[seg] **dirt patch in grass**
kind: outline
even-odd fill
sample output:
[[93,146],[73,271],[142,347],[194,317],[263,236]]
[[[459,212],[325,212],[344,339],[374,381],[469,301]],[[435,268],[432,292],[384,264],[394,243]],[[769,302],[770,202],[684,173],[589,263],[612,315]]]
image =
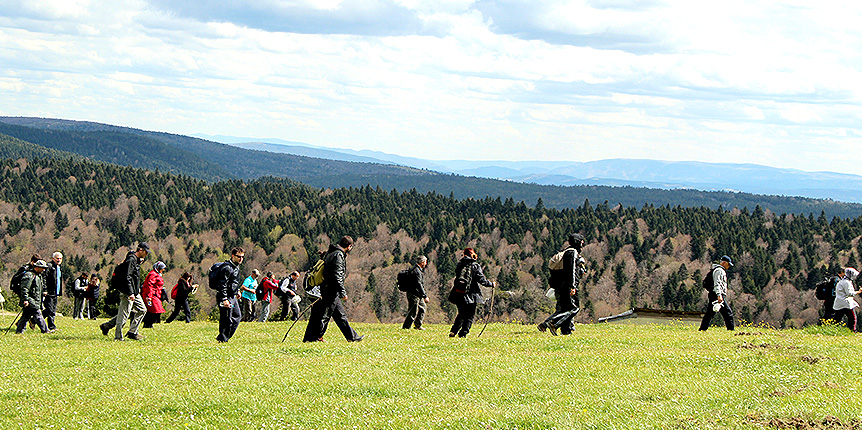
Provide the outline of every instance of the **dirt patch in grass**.
[[759,344],[747,342],[744,342],[737,347],[743,349],[787,349],[791,350],[796,349],[800,348],[796,346],[786,346],[774,344],[764,343]]
[[828,416],[819,421],[807,420],[799,417],[762,419],[757,417],[750,417],[752,423],[774,429],[814,430],[857,430],[862,429],[862,420],[856,419],[842,420],[836,417]]

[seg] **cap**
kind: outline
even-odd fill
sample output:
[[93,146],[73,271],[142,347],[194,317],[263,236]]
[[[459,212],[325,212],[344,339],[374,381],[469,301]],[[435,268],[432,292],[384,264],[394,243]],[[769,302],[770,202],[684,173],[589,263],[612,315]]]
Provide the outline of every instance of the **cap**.
[[147,242],[140,242],[138,245],[137,249],[141,250],[141,249],[149,253],[150,249],[150,248]]
[[34,267],[39,268],[47,268],[49,267],[47,263],[43,260],[38,260],[34,265]]
[[723,255],[720,259],[720,261],[724,261],[728,263],[732,268],[734,265],[730,257],[726,255]]

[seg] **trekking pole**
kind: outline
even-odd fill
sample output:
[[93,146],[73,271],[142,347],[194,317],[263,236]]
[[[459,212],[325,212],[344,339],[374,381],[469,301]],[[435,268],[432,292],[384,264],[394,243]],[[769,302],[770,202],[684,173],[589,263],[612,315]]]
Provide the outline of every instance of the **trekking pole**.
[[493,313],[494,298],[495,294],[495,290],[496,284],[492,289],[492,295],[490,301],[491,301],[489,309],[488,315],[486,318],[486,320],[482,329],[477,336],[477,338],[481,336],[488,324]]
[[307,311],[317,303],[321,298],[322,297],[318,297],[318,298],[302,311],[293,322],[287,331],[283,338],[282,343],[286,340],[286,338],[293,327],[300,319],[305,313]]
[[8,334],[9,330],[11,330],[12,326],[16,323],[18,319],[21,315],[23,311],[24,310],[20,311],[19,312],[13,320],[9,327],[8,327],[3,335]]

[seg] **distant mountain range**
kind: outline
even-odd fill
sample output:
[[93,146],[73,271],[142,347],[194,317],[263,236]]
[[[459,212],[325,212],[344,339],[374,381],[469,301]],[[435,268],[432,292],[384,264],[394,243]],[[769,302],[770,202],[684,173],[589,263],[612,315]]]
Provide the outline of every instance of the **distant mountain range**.
[[[267,177],[285,178],[320,188],[377,187],[386,190],[432,192],[461,199],[500,199],[512,204],[540,205],[561,209],[581,207],[586,201],[592,205],[606,203],[610,206],[639,207],[643,205],[754,209],[757,205],[776,213],[808,214],[847,217],[862,217],[862,204],[801,197],[785,197],[725,191],[701,191],[692,186],[688,189],[673,189],[671,181],[645,181],[641,178],[658,178],[639,160],[608,160],[634,163],[630,169],[605,167],[596,171],[618,174],[628,171],[629,179],[578,179],[587,185],[564,186],[538,184],[538,182],[564,182],[588,170],[589,163],[430,161],[369,151],[350,151],[320,148],[285,141],[245,143],[236,138],[228,145],[210,139],[231,140],[223,137],[200,138],[89,122],[27,117],[0,117],[0,155],[9,158],[48,157],[82,157],[92,160],[165,172],[213,181],[238,179],[251,180]],[[466,175],[462,172],[500,177],[504,180]],[[705,165],[700,172],[716,170],[718,165]],[[739,182],[744,182],[741,168],[736,166]],[[639,186],[651,183],[652,188]]]
[[256,139],[221,136],[206,136],[210,139],[243,148],[347,161],[394,164],[447,173],[536,184],[566,186],[585,185],[621,187],[625,186],[664,189],[693,189],[707,191],[724,191],[783,196],[796,196],[858,203],[862,203],[862,176],[829,172],[810,172],[751,164],[711,163],[684,161],[677,162],[635,159],[611,159],[586,162],[556,161],[478,161],[456,160],[434,161],[388,154],[381,152],[317,147],[301,143],[272,139]]

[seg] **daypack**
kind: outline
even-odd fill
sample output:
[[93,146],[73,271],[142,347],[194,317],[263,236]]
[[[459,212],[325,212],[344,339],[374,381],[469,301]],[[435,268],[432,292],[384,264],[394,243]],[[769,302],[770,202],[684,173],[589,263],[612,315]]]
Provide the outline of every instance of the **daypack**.
[[315,287],[318,287],[322,285],[324,278],[324,260],[320,258],[306,274],[304,287],[306,291],[309,291]]
[[554,271],[555,270],[563,270],[563,258],[565,254],[570,248],[565,250],[560,251],[554,255],[550,258],[548,266],[550,270]]
[[410,281],[409,276],[410,278],[410,269],[405,269],[400,271],[399,271],[396,277],[396,283],[398,290],[403,292],[407,292]]
[[21,281],[24,275],[27,271],[27,267],[26,265],[19,268],[17,272],[13,275],[10,281],[10,289],[15,295],[21,296]]
[[222,266],[228,262],[218,262],[213,264],[209,270],[208,275],[209,281],[208,285],[210,289],[215,290],[219,290],[219,286],[216,283],[216,278],[219,271]]
[[469,288],[472,281],[472,264],[468,264],[461,267],[459,271],[456,271],[456,276],[453,287],[453,292],[462,294],[467,292]]
[[708,273],[702,282],[702,287],[706,290],[710,292],[712,292],[714,288],[714,274],[713,274],[715,269],[714,268],[708,271]]
[[836,293],[834,293],[837,282],[834,282],[838,279],[835,277],[831,277],[833,278],[828,278],[820,282],[815,285],[815,297],[819,300],[827,300],[834,297]]
[[264,299],[266,292],[266,291],[263,286],[263,282],[259,282],[257,286],[256,287],[255,292],[257,301],[260,301]]
[[174,300],[176,300],[176,299],[178,292],[178,282],[172,289],[170,294],[170,298]]
[[287,283],[288,283],[290,279],[289,277],[284,279],[278,283],[279,287],[273,291],[275,296],[280,298],[287,295]]

